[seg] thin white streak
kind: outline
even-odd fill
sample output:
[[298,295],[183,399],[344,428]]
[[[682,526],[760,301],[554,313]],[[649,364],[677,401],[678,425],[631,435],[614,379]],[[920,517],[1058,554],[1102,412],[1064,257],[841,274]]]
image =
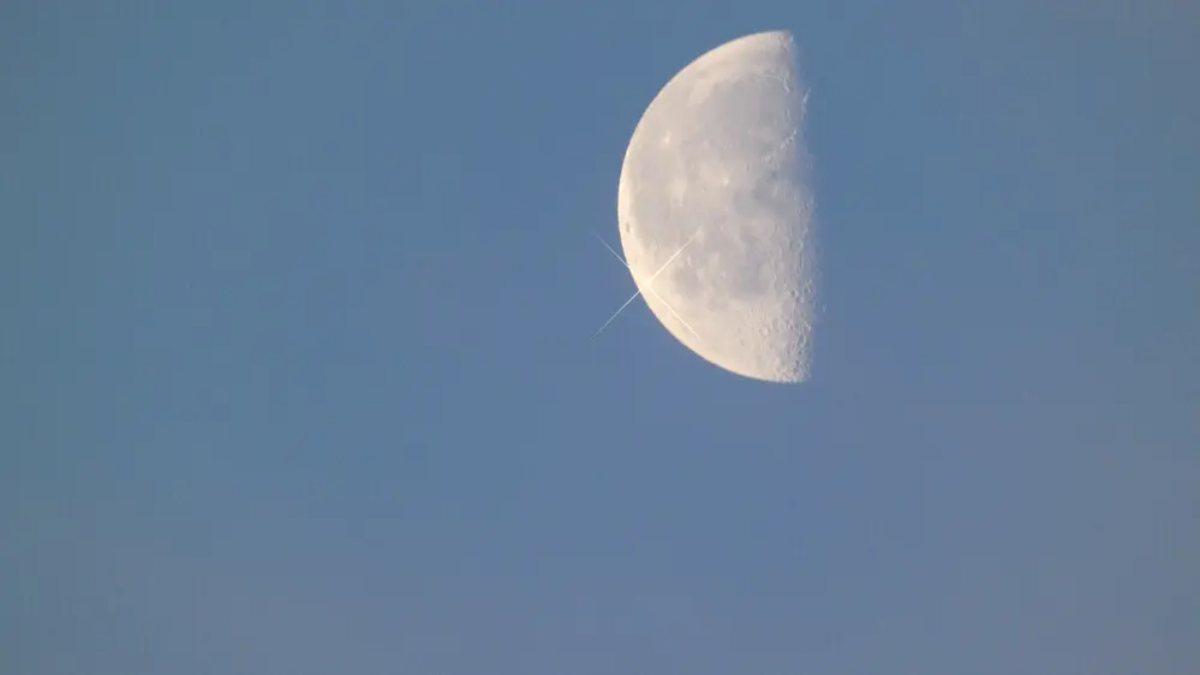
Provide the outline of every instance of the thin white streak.
[[598,330],[593,333],[590,339],[594,339],[607,328],[618,315],[635,299],[641,294],[640,289],[620,306]]
[[592,234],[612,255],[615,258],[624,266],[632,272],[632,270],[624,259],[599,235],[592,231]]
[[693,328],[685,321],[681,317],[666,300],[661,297],[652,287],[649,289],[658,300],[662,302],[673,316],[690,332],[699,340],[700,337]]
[[[655,296],[686,329],[699,339],[699,335],[695,331],[650,284],[693,242],[699,232],[697,231],[689,238],[687,242],[669,258],[659,270],[654,273],[646,283],[637,283],[639,290],[624,303],[590,338],[595,339],[630,303],[640,295],[643,287]],[[624,266],[636,277],[636,273],[628,263],[602,238],[597,234],[593,232],[593,236]]]

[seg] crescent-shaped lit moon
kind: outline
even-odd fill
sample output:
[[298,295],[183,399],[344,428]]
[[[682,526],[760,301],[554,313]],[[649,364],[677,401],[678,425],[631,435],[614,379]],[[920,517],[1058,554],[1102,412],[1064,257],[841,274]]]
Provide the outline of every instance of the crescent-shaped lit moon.
[[619,230],[626,261],[649,308],[675,338],[708,361],[740,375],[774,382],[799,382],[809,377],[817,281],[810,160],[803,137],[807,93],[798,77],[794,41],[787,32],[767,32],[736,39],[701,56],[673,77],[652,101],[636,127],[625,156],[618,189]]

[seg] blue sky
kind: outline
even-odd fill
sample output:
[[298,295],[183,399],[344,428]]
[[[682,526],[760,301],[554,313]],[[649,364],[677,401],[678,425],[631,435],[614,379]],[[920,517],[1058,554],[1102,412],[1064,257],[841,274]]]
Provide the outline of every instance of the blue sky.
[[[285,3],[5,3],[0,13],[0,383],[0,671],[17,673],[987,673],[1194,673],[1200,665],[1200,227],[1199,11],[1180,2],[1101,2]],[[723,41],[769,28],[793,31],[811,89],[809,142],[816,159],[824,306],[811,382],[786,387],[745,380],[710,366],[671,339],[639,301],[593,343],[587,338],[633,290],[629,276],[588,233],[616,240],[615,191],[624,148],[645,105],[676,70]]]

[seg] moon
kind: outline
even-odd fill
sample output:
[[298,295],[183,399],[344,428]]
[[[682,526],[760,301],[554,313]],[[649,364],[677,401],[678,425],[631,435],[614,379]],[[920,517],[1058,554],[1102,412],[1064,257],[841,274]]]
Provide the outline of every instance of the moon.
[[636,126],[624,158],[618,189],[618,215],[621,244],[631,273],[651,311],[675,338],[707,361],[739,375],[772,382],[801,382],[809,377],[818,280],[814,236],[814,199],[811,188],[812,162],[803,138],[808,93],[799,76],[794,40],[789,32],[775,31],[746,36],[724,44],[700,56],[673,77],[654,98]]

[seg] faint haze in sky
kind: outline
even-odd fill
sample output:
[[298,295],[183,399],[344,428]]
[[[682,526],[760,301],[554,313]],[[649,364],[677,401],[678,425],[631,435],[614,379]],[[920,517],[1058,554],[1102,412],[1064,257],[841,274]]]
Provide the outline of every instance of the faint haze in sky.
[[[1200,315],[1196,185],[1200,185],[1200,15],[1188,2],[1010,2],[192,3],[165,4],[8,1],[0,4],[0,379],[0,673],[714,673],[1196,673],[1200,667]],[[717,370],[677,343],[638,300],[595,342],[586,339],[634,287],[589,231],[616,240],[616,187],[623,154],[639,116],[668,78],[702,52],[735,37],[772,28],[793,32],[809,87],[807,138],[817,165],[823,308],[810,382],[770,387]]]

